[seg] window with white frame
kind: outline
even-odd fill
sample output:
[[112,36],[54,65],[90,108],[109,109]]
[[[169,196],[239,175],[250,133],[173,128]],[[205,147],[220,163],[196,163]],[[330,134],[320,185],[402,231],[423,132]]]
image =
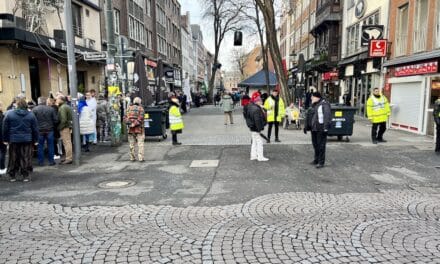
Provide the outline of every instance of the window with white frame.
[[395,43],[396,43],[394,52],[396,56],[406,55],[406,50],[408,38],[408,15],[409,5],[407,4],[398,8],[396,22]]
[[436,48],[440,48],[440,1],[437,1],[436,12],[437,15],[436,20],[435,26],[436,34],[436,39],[434,47]]
[[315,25],[316,13],[314,12],[310,14],[310,29],[312,29]]
[[152,14],[151,13],[152,0],[146,0],[146,12],[147,16],[151,17]]
[[358,23],[348,28],[347,29],[347,55],[350,55],[355,53],[358,51],[360,44],[360,23]]
[[116,34],[120,34],[120,11],[116,9],[114,9],[114,31]]
[[413,42],[413,51],[415,52],[424,51],[426,48],[427,31],[428,13],[428,0],[417,0],[416,3],[414,23]]
[[81,6],[74,3],[72,3],[72,21],[73,25],[72,25],[75,36],[80,37],[82,38],[83,34],[82,19],[82,8]]

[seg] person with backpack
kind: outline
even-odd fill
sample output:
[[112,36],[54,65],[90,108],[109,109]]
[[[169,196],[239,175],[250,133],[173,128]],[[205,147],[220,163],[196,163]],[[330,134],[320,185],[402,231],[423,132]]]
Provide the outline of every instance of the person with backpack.
[[263,106],[262,105],[263,103],[259,93],[257,92],[252,94],[251,103],[245,106],[243,110],[243,114],[247,125],[251,132],[251,145],[250,160],[266,161],[270,160],[264,156],[263,142],[262,138],[261,131],[263,131],[266,124],[266,118]]

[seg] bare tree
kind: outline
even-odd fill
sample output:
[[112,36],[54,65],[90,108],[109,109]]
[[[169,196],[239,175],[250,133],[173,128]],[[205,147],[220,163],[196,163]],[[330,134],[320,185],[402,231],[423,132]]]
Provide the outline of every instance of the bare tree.
[[291,100],[287,85],[287,78],[284,72],[282,62],[282,58],[279,46],[277,39],[277,32],[276,30],[275,19],[274,0],[255,0],[257,4],[263,15],[266,28],[266,37],[271,55],[274,65],[278,81],[280,85],[281,89],[281,95],[284,100],[289,103]]
[[[252,34],[258,34],[261,50],[261,54],[263,61],[263,69],[265,73],[266,88],[269,93],[270,88],[269,71],[268,67],[269,61],[267,47],[265,44],[264,33],[264,27],[262,24],[260,17],[260,12],[257,4],[255,0],[251,2],[245,1],[247,3],[246,8],[242,11],[246,19],[252,22],[253,25],[248,25],[248,28],[250,28]],[[255,11],[255,15],[251,14]]]
[[232,52],[232,56],[231,61],[237,68],[241,75],[241,78],[246,78],[245,73],[244,71],[247,65],[247,60],[248,54],[243,47],[238,49],[234,49]]
[[[212,19],[213,24],[214,36],[215,40],[214,61],[214,66],[211,70],[212,73],[209,82],[209,89],[208,94],[211,95],[214,88],[215,76],[218,69],[216,66],[218,62],[219,54],[222,43],[227,33],[240,29],[240,22],[241,10],[243,9],[243,5],[233,0],[203,0],[205,4],[206,8],[204,13],[204,17]],[[209,97],[210,101],[213,98]]]

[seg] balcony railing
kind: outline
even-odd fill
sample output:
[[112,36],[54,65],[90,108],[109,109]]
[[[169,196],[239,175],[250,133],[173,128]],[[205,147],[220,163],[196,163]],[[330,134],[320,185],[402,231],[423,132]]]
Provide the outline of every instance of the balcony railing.
[[396,39],[396,43],[394,53],[395,51],[395,56],[399,56],[406,55],[406,50],[408,42],[408,36],[406,35],[397,35]]
[[82,27],[77,25],[73,25],[73,31],[75,35],[76,36],[82,38],[83,36],[83,29]]
[[426,48],[427,37],[426,34],[426,27],[421,27],[425,29],[423,29],[414,31],[414,52],[424,51]]

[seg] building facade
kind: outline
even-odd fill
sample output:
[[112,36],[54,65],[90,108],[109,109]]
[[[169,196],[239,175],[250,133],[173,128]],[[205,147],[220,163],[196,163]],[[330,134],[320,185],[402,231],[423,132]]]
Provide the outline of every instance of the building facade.
[[381,58],[370,58],[368,54],[368,40],[372,38],[387,38],[388,27],[389,7],[390,1],[345,0],[343,8],[341,60],[339,63],[340,92],[341,95],[346,94],[350,94],[351,105],[358,108],[358,113],[362,116],[366,116],[366,109],[365,105],[371,92],[374,87],[382,87]]
[[318,0],[316,3],[316,11],[314,27],[310,30],[315,39],[314,58],[312,62],[312,69],[317,77],[317,82],[316,86],[318,90],[322,92],[330,103],[338,103],[340,99],[340,95],[338,67],[338,62],[340,61],[341,51],[341,45],[340,41],[341,37],[342,17],[342,3],[338,0]]
[[434,126],[432,113],[434,101],[440,96],[440,75],[439,71],[440,55],[440,2],[433,0],[398,0],[391,1],[388,40],[393,43],[390,49],[390,58],[384,64],[386,76],[385,83],[385,93],[389,96],[393,109],[390,122],[393,127],[421,134],[434,134]]
[[195,24],[191,24],[191,30],[192,34],[194,59],[193,64],[193,75],[192,77],[195,81],[195,90],[196,92],[200,91],[205,82],[206,66],[206,55],[205,48],[203,42],[203,35],[199,25]]
[[190,87],[190,91],[194,91],[195,80],[193,74],[194,51],[193,44],[192,33],[190,23],[190,14],[188,11],[186,14],[181,16],[181,32],[182,54],[182,74],[183,80],[188,79],[187,82],[189,82]]
[[312,0],[292,0],[288,2],[289,10],[288,15],[289,13],[288,38],[288,48],[289,52],[287,61],[289,78],[289,85],[293,94],[299,99],[303,96],[304,92],[308,90],[310,86],[315,85],[316,87],[317,77],[311,67],[314,56],[315,48],[315,40],[313,36],[310,32],[314,27],[316,11],[316,1]]
[[[57,92],[69,93],[67,70],[67,48],[64,28],[65,14],[63,8],[63,1],[53,1],[49,4],[42,1],[31,0],[21,2],[19,7],[15,1],[0,1],[0,8],[0,56],[0,101],[9,102],[18,94],[25,94],[27,98],[35,100],[40,96],[48,96]],[[98,0],[80,1],[73,0],[72,8],[75,49],[77,61],[78,90],[83,92],[88,89],[99,89],[104,83],[103,65],[98,62],[87,62],[83,60],[82,52],[96,52],[101,50],[100,28],[99,27],[101,11]]]

